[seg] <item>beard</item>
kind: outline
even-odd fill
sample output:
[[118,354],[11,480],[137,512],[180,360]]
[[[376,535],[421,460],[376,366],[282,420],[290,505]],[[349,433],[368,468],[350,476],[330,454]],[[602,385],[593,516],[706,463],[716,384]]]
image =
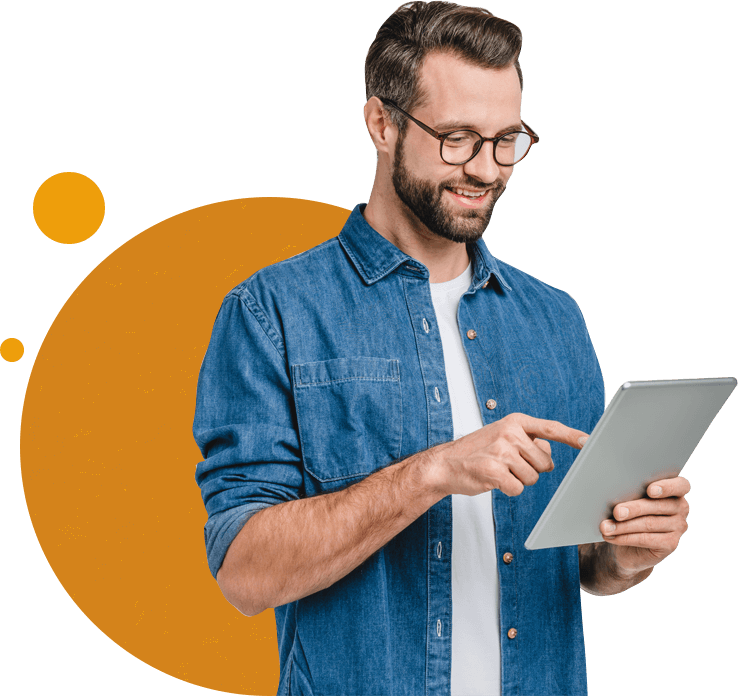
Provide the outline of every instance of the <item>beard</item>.
[[[392,170],[392,183],[399,198],[415,216],[431,233],[454,242],[463,243],[476,242],[481,238],[490,221],[495,203],[505,189],[505,185],[500,178],[490,184],[480,182],[467,176],[459,180],[448,180],[437,184],[417,178],[410,173],[405,165],[403,143],[405,138],[401,136],[397,143]],[[477,190],[488,189],[489,200],[482,208],[449,210],[448,201],[443,201],[443,191],[448,188],[457,188]]]

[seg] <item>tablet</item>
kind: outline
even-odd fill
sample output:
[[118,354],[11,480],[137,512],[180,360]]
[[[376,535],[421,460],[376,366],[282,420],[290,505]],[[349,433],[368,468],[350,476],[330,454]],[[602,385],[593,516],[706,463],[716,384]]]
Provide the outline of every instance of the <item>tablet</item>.
[[619,503],[646,497],[647,486],[657,480],[678,476],[706,430],[736,385],[736,378],[626,382],[618,390],[526,540],[525,547],[531,550],[604,541],[598,527],[604,519],[611,518],[614,506]]

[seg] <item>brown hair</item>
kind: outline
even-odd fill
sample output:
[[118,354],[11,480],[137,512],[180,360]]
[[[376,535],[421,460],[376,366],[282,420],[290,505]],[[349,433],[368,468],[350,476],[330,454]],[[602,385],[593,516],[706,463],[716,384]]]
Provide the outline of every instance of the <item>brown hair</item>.
[[[448,52],[481,67],[501,69],[513,64],[516,69],[522,89],[523,80],[518,58],[522,45],[522,33],[516,25],[493,15],[486,9],[461,6],[446,2],[415,2],[403,4],[383,23],[369,49],[365,64],[366,100],[374,96],[389,99],[405,110],[410,111],[422,103],[426,95],[418,80],[425,55],[433,51]],[[387,109],[389,117],[403,135],[408,120],[393,109]]]

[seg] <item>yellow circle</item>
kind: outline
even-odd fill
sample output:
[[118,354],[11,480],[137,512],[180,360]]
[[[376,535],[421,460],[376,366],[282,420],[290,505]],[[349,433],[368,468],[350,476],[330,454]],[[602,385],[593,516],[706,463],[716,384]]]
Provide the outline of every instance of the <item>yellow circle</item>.
[[195,466],[202,458],[192,434],[197,378],[219,307],[227,292],[262,267],[306,250],[338,234],[350,212],[330,205],[292,199],[260,198],[221,202],[176,215],[143,232],[115,251],[87,276],[65,304],[45,337],[34,365],[26,393],[21,426],[21,461],[25,496],[38,540],[59,581],[86,616],[116,643],[146,663],[181,680],[212,689],[239,694],[275,694],[278,685],[279,660],[274,612],[270,609],[250,618],[241,614],[225,600],[207,565],[203,531],[207,516],[195,478]]
[[55,175],[46,180],[39,188],[34,198],[33,209],[34,218],[41,231],[52,240],[64,244],[73,244],[81,242],[89,238],[99,229],[105,215],[105,205],[103,196],[100,190],[92,180],[81,174],[73,172],[63,172]]
[[24,354],[24,347],[21,341],[14,338],[7,338],[0,346],[0,354],[2,358],[9,362],[14,362],[19,360]]

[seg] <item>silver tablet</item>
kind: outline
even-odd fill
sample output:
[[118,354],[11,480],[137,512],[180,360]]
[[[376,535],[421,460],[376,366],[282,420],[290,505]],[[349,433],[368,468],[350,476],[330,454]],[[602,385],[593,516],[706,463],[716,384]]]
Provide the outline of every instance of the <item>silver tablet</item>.
[[598,527],[603,520],[611,517],[615,504],[645,497],[647,486],[654,481],[678,475],[712,421],[736,385],[736,378],[627,382],[618,390],[525,542],[526,549],[539,549],[604,541]]

